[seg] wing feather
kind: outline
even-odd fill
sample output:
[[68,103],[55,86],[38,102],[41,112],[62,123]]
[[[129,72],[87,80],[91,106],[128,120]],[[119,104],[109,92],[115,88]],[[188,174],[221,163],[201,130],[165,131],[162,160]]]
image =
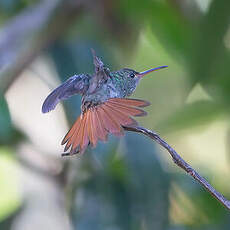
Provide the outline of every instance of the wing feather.
[[85,92],[88,88],[88,83],[90,76],[91,75],[85,74],[81,74],[79,75],[75,75],[71,77],[65,82],[51,92],[47,97],[44,102],[42,106],[42,112],[45,113],[46,113],[54,109],[55,109],[56,105],[62,100],[66,99],[74,95],[75,94],[81,94]]

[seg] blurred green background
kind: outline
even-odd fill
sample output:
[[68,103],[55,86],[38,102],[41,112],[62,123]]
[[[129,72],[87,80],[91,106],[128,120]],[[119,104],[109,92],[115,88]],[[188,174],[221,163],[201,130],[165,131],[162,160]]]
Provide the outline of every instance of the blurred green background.
[[0,229],[27,230],[35,229],[96,230],[147,230],[152,229],[163,230],[206,229],[210,230],[229,229],[230,219],[229,212],[172,162],[167,152],[145,137],[135,133],[126,133],[124,138],[109,137],[109,142],[98,144],[96,149],[88,149],[84,155],[70,158],[60,158],[63,149],[60,142],[80,112],[80,97],[76,96],[57,106],[56,110],[48,114],[41,114],[41,106],[48,93],[66,79],[74,74],[84,72],[93,73],[93,67],[90,48],[94,48],[103,61],[112,70],[127,67],[140,71],[161,65],[169,65],[168,69],[153,73],[142,81],[132,97],[145,99],[151,102],[151,106],[147,108],[148,116],[137,120],[144,127],[155,130],[171,145],[218,190],[226,196],[230,198],[230,151],[229,147],[230,129],[230,0],[91,0],[0,0]]

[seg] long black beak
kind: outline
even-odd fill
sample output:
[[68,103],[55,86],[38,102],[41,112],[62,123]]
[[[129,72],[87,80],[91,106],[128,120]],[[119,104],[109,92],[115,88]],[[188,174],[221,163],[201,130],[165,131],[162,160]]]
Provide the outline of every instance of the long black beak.
[[142,77],[154,71],[156,71],[160,69],[166,68],[169,66],[162,66],[154,68],[144,71],[145,72],[142,72],[138,73],[137,76]]

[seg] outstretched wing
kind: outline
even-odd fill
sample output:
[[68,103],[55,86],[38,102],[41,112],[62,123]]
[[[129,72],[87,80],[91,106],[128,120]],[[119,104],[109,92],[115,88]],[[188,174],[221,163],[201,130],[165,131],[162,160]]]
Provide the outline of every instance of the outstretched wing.
[[137,99],[117,98],[112,98],[105,102],[96,106],[94,106],[85,111],[76,121],[63,140],[62,145],[66,144],[64,151],[66,152],[71,146],[70,155],[72,155],[78,152],[83,153],[90,143],[94,148],[99,140],[106,141],[108,134],[112,134],[118,136],[123,136],[123,126],[136,126],[137,122],[131,117],[140,116],[144,116],[148,114],[139,107],[144,107],[149,105],[149,102]]
[[60,101],[68,98],[75,94],[81,94],[87,91],[89,85],[89,81],[90,75],[86,74],[82,74],[78,75],[75,75],[71,77],[66,81],[50,93],[46,99],[45,100],[42,106],[42,112],[45,113],[46,113],[54,109],[59,102]]

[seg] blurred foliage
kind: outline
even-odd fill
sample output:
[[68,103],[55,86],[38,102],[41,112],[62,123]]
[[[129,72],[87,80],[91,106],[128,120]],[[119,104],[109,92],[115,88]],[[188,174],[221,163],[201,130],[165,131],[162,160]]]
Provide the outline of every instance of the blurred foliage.
[[15,158],[9,149],[4,148],[0,148],[0,195],[1,193],[0,200],[0,222],[13,213],[18,209],[20,204],[20,200],[18,188],[19,182],[17,174],[17,162]]
[[26,8],[40,1],[37,0],[1,0],[0,3],[0,16],[1,14],[0,23],[2,19],[6,19],[15,15]]
[[[23,135],[22,133],[12,126],[10,115],[7,103],[4,97],[0,95],[0,128],[1,126],[0,133],[0,145],[4,145],[5,144],[9,145],[14,146],[22,139]],[[13,142],[12,144],[12,140],[14,140]]]
[[10,116],[7,104],[3,96],[0,95],[0,109],[1,107],[0,114],[0,125],[1,129],[0,130],[0,142],[5,141],[10,138],[10,136],[12,132],[12,128],[11,123]]
[[[86,166],[90,176],[77,190],[76,205],[73,210],[74,223],[77,229],[112,229],[116,228],[123,229],[140,229],[144,227],[147,229],[164,229],[168,226],[169,190],[169,175],[163,171],[159,163],[153,153],[155,149],[151,141],[143,137],[139,138],[137,143],[135,134],[127,134],[125,144],[130,147],[123,146],[121,153],[115,156],[114,151],[108,151],[100,158],[101,166],[96,168],[94,160],[90,160]],[[147,149],[143,152],[143,146]]]
[[[173,133],[177,131],[208,125],[212,122],[219,119],[227,119],[229,124],[230,72],[230,57],[229,53],[230,43],[230,0],[207,0],[205,9],[203,0],[190,1],[186,0],[147,0],[143,1],[135,0],[101,0],[96,2],[86,1],[88,6],[82,9],[82,13],[77,19],[72,21],[69,29],[63,28],[62,36],[51,40],[42,54],[50,57],[61,82],[76,73],[87,72],[92,74],[93,68],[90,48],[94,48],[111,70],[121,67],[132,67],[138,71],[156,65],[169,65],[169,69],[159,73],[159,79],[149,77],[141,83],[135,94],[152,102],[153,106],[148,108],[150,116],[141,120],[148,128],[153,128],[164,134]],[[121,143],[112,136],[107,144],[101,143],[93,151],[89,149],[87,153],[79,159],[70,159],[64,168],[68,172],[62,172],[68,176],[69,170],[74,177],[63,186],[66,193],[66,205],[69,209],[69,216],[74,229],[86,230],[95,229],[159,229],[181,230],[188,229],[229,229],[230,219],[224,208],[205,191],[190,178],[180,172],[171,172],[166,162],[160,157],[161,153],[156,145],[146,138],[136,134],[128,133]],[[17,177],[14,170],[17,159],[5,152],[16,152],[15,148],[20,141],[26,139],[12,125],[7,103],[3,95],[0,96],[0,229],[9,229],[1,224],[1,220],[7,220],[15,211],[14,219],[21,202],[16,191]],[[41,1],[13,0],[1,0],[0,5],[0,23],[4,26],[11,22],[14,16],[27,11]],[[66,115],[71,125],[80,112],[80,97],[76,96],[64,102]],[[193,92],[198,84],[202,88],[203,94]],[[188,100],[193,93],[199,96],[194,100]],[[216,177],[212,174],[205,172],[206,177]],[[60,28],[58,22],[56,28],[52,28],[54,32]],[[224,188],[230,196],[229,188]]]
[[211,122],[224,117],[226,116],[226,109],[224,105],[218,104],[213,102],[200,100],[201,101],[194,102],[190,104],[186,104],[186,105],[179,109],[165,121],[159,122],[158,127],[157,125],[156,129],[159,129],[164,132],[172,132],[176,129],[179,130],[187,128],[191,128],[198,125],[203,126],[207,125]]

